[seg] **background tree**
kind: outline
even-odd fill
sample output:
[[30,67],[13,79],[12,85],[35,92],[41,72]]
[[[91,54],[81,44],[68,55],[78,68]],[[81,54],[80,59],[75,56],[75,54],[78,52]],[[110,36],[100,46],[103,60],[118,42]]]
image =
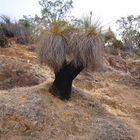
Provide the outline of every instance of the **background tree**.
[[44,29],[42,21],[42,18],[36,15],[34,16],[36,17],[32,17],[29,15],[30,16],[23,15],[23,18],[19,19],[18,24],[19,24],[30,32],[29,33],[28,35],[30,36],[30,42],[34,42],[38,37],[43,30]]
[[117,39],[115,34],[110,27],[109,27],[107,31],[103,34],[104,36],[104,38],[106,45],[105,44],[106,48],[105,47],[107,54],[108,52],[114,55],[121,55],[120,52],[120,51],[123,47],[123,45],[122,41]]
[[[44,16],[46,17],[48,22],[47,27],[47,31],[41,35],[40,39],[39,44],[38,54],[40,62],[48,65],[54,71],[55,75],[55,79],[51,87],[50,88],[51,93],[56,96],[57,96],[61,99],[69,99],[71,95],[72,86],[72,82],[75,77],[85,68],[91,68],[95,70],[96,68],[98,69],[102,64],[102,53],[103,43],[101,38],[100,29],[95,26],[95,24],[87,23],[91,20],[84,21],[80,29],[73,30],[72,32],[68,22],[67,21],[64,17],[65,17],[72,7],[72,1],[57,0],[53,1],[43,0],[39,3],[42,5],[43,9],[42,11]],[[67,31],[70,31],[70,34],[66,34]]]
[[62,21],[66,21],[67,16],[73,6],[73,1],[71,0],[53,0],[55,1],[47,0],[42,0],[38,2],[40,3],[38,4],[40,4],[42,8],[41,13],[42,17],[41,17],[44,22],[45,27],[47,27],[54,22]]
[[135,17],[136,16],[131,15],[125,18],[125,17],[120,18],[122,19],[117,20],[117,24],[119,25],[119,29],[121,37],[122,37],[122,42],[123,40],[124,44],[125,49],[129,49],[132,52],[136,52],[136,51],[140,46],[140,15]]

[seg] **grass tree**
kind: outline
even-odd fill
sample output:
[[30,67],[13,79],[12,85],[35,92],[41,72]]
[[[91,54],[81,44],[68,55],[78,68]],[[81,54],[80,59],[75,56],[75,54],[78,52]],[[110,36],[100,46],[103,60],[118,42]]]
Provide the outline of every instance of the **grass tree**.
[[100,35],[94,27],[90,28],[90,29],[71,34],[69,38],[65,37],[65,35],[60,29],[62,26],[57,30],[58,27],[53,30],[42,35],[42,36],[39,42],[39,52],[38,50],[40,62],[43,63],[48,64],[49,67],[51,67],[55,74],[55,79],[50,89],[51,89],[52,94],[57,96],[62,99],[69,99],[71,95],[72,85],[72,83],[76,76],[85,68],[89,68],[95,70],[101,68],[102,64],[102,56],[103,42],[100,36]]
[[67,35],[66,31],[69,31],[67,22],[64,22],[64,20],[52,20],[54,21],[49,24],[49,27],[47,31],[41,35],[38,48],[38,54],[40,62],[48,65],[54,71],[55,77],[55,78],[50,88],[50,92],[54,95],[58,97],[63,100],[68,100],[71,96],[72,87],[72,83],[73,81],[76,77],[84,68],[88,68],[97,69],[102,65],[102,53],[103,43],[99,32],[95,25],[91,25],[87,19],[83,23],[84,27],[82,27],[78,30],[71,32]]

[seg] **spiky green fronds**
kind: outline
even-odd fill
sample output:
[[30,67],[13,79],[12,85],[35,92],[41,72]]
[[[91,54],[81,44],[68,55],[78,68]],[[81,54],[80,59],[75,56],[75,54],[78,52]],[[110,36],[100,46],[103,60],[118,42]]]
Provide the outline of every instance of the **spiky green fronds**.
[[103,60],[103,53],[104,43],[102,38],[100,22],[97,20],[93,23],[90,16],[89,18],[88,16],[84,18],[82,24],[81,32],[73,33],[75,34],[71,35],[70,44],[71,53],[70,54],[73,60],[73,63],[76,67],[80,65],[83,65],[84,67],[92,69],[97,70],[101,68],[102,68]]
[[65,35],[74,30],[74,27],[69,24],[68,22],[64,21],[55,21],[51,23],[47,31],[53,33],[54,34],[61,35]]
[[55,21],[51,23],[49,28],[51,29],[49,29],[50,31],[51,32],[55,34],[62,34],[67,26],[66,23],[67,22],[59,21]]
[[101,31],[101,24],[99,20],[94,20],[93,22],[92,17],[87,16],[83,18],[82,21],[82,27],[83,33],[85,33],[87,35],[100,35]]

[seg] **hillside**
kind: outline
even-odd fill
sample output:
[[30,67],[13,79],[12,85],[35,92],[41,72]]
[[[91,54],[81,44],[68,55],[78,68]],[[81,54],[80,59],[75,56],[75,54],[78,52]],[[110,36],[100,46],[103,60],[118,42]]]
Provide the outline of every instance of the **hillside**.
[[61,101],[48,92],[48,88],[53,80],[54,76],[50,69],[46,66],[40,66],[37,61],[36,54],[28,49],[31,46],[24,46],[17,44],[12,40],[9,48],[0,48],[0,140],[139,140],[140,138],[140,60],[124,59],[117,56],[105,56],[106,69],[102,72],[83,71],[75,80],[73,86],[72,98],[68,101]]

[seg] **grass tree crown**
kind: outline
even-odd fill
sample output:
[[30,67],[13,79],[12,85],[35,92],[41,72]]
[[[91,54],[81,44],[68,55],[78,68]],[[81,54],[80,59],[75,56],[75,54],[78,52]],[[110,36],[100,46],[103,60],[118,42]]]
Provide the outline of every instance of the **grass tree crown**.
[[79,20],[80,26],[76,29],[68,22],[66,16],[67,14],[73,6],[72,5],[72,0],[56,0],[52,1],[46,0],[41,0],[39,4],[43,7],[42,12],[42,17],[46,20],[47,26],[46,25],[47,32],[41,35],[41,37],[39,43],[39,54],[39,59],[41,63],[47,64],[56,72],[60,70],[64,63],[71,63],[73,66],[78,67],[81,65],[83,67],[94,68],[95,71],[95,69],[100,67],[102,63],[102,58],[103,42],[101,38],[101,30],[99,22],[97,21],[93,23],[91,19],[92,13],[90,13],[90,17],[86,16],[88,17],[83,18],[83,20]]
[[102,37],[101,29],[99,21],[97,19],[93,24],[91,18],[92,17],[88,17],[88,16],[84,18],[83,19],[81,22],[81,29],[80,27],[81,32],[80,33],[73,36],[70,41],[71,47],[72,48],[73,48],[72,54],[73,52],[74,65],[77,66],[81,64],[86,68],[89,68],[94,70],[98,70],[102,67],[103,49],[104,43]]
[[39,58],[41,63],[44,63],[51,67],[55,72],[60,70],[63,64],[66,63],[72,63],[76,68],[80,65],[82,65],[85,69],[86,67],[94,69],[99,69],[102,65],[103,45],[103,43],[100,30],[99,32],[95,26],[91,26],[87,28],[81,28],[72,32],[68,35],[67,36],[66,31],[70,31],[70,28],[69,30],[67,24],[63,24],[59,21],[51,24],[49,32],[48,31],[42,35],[40,40],[39,43]]

